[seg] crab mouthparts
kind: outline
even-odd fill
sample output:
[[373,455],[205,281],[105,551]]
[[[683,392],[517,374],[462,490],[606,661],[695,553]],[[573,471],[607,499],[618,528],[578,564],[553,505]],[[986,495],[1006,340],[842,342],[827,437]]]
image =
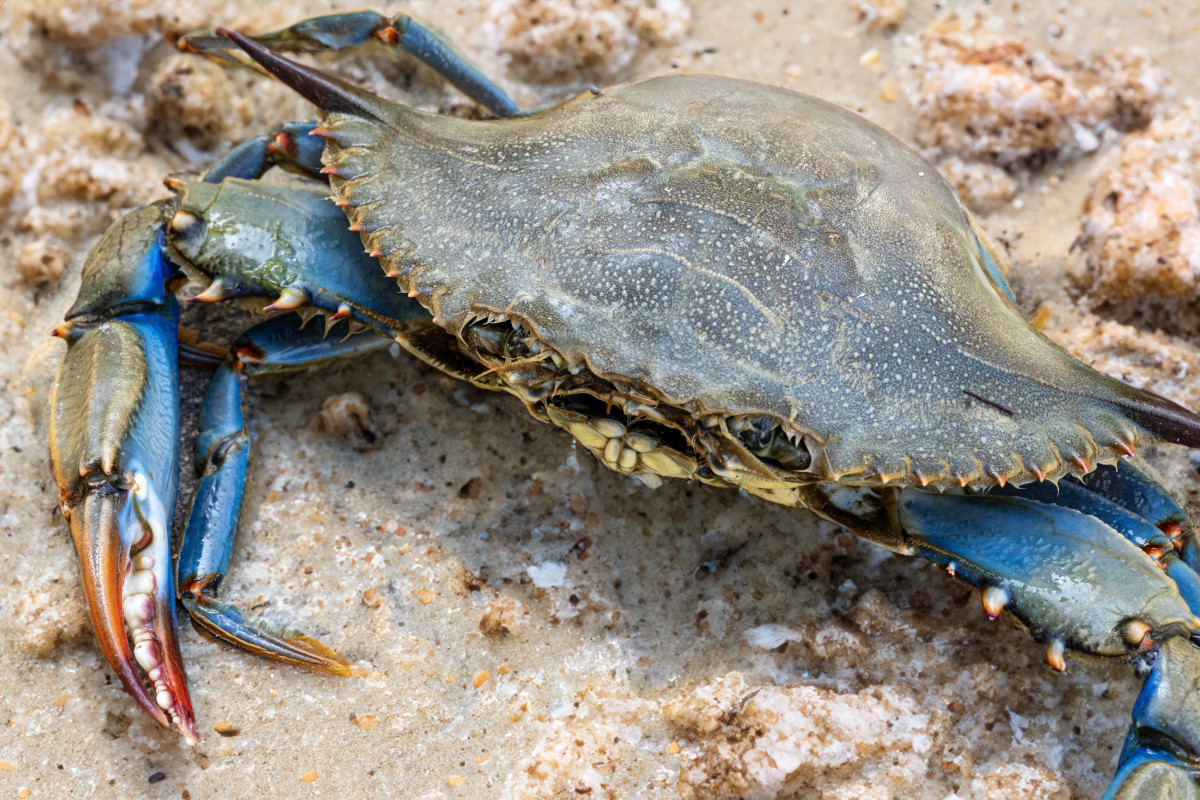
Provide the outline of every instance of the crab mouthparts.
[[126,473],[129,478],[123,487],[106,480],[90,486],[82,504],[70,513],[72,533],[80,559],[82,575],[92,621],[103,652],[129,694],[164,727],[175,727],[190,745],[197,741],[194,718],[179,649],[169,537],[169,516],[147,475],[135,469]]

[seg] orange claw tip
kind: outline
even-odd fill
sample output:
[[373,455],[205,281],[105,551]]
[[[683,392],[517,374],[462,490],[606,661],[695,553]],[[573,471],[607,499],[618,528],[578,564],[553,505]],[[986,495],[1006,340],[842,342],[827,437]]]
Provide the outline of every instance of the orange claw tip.
[[1037,478],[1039,482],[1045,480],[1045,471],[1039,468],[1033,468],[1032,471]]
[[329,165],[322,167],[319,171],[319,173],[322,174],[340,176],[340,173],[337,167],[333,165]]
[[1077,456],[1071,461],[1085,473],[1090,472],[1091,468],[1088,460],[1080,456]]
[[1131,444],[1122,442],[1118,442],[1112,445],[1115,450],[1128,457],[1135,457],[1135,450]]
[[51,336],[62,339],[70,344],[72,343],[82,335],[84,329],[72,322],[65,322],[51,330]]
[[1062,672],[1066,670],[1065,653],[1065,646],[1060,640],[1053,640],[1047,647],[1046,654],[1047,662],[1052,669]]
[[295,141],[292,136],[285,132],[280,132],[275,134],[269,147],[274,150],[286,153],[292,151],[295,145]]

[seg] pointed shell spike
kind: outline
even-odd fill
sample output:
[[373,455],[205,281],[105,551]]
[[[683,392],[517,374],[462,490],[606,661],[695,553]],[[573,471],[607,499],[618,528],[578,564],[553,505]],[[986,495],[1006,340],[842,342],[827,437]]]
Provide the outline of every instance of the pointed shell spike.
[[197,215],[184,209],[180,209],[175,212],[169,224],[172,231],[178,234],[186,234],[196,226],[200,221]]
[[291,311],[306,306],[310,302],[310,298],[307,292],[301,288],[289,287],[284,288],[278,298],[269,305],[264,308],[265,311]]
[[1010,599],[1009,593],[1004,588],[997,586],[991,586],[984,589],[981,595],[981,599],[984,610],[988,617],[993,620],[999,616]]
[[1047,662],[1051,668],[1057,671],[1065,671],[1066,667],[1065,656],[1065,647],[1062,641],[1058,640],[1052,640],[1047,647],[1046,652]]
[[201,302],[205,303],[218,302],[225,299],[229,296],[226,292],[226,283],[219,278],[214,280],[202,291],[195,295],[188,298],[188,302]]

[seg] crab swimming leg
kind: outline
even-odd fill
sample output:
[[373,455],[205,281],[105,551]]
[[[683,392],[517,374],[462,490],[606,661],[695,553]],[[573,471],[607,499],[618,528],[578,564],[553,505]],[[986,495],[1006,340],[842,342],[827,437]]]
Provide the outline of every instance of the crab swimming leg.
[[[364,11],[314,17],[278,31],[251,37],[257,43],[276,52],[301,52],[310,53],[339,50],[377,40],[399,51],[409,53],[428,66],[469,97],[499,117],[510,117],[520,112],[514,101],[435,32],[403,14],[390,18],[376,12]],[[217,35],[195,34],[182,37],[177,44],[182,49],[203,54],[220,61],[246,65],[252,64],[243,56],[230,52],[230,40],[219,33]]]
[[100,646],[125,688],[149,714],[165,726],[175,726],[189,742],[197,737],[178,646],[170,541],[178,469],[177,304],[165,285],[174,270],[165,257],[161,227],[168,204],[156,204],[135,211],[111,226],[84,263],[81,294],[55,333],[70,344],[52,390],[50,426],[51,457],[64,515],[70,522],[91,617]]

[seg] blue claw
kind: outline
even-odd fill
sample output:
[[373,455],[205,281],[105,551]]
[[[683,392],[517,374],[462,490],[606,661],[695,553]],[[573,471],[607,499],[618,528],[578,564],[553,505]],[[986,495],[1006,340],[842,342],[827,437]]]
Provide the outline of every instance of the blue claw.
[[376,261],[364,254],[360,238],[348,229],[344,213],[328,200],[327,191],[297,185],[227,178],[218,184],[194,181],[175,181],[172,186],[179,196],[168,234],[170,246],[202,272],[207,265],[218,266],[212,285],[191,300],[204,302],[249,296],[276,298],[267,310],[321,309],[333,319],[351,319],[360,326],[372,326],[389,337],[409,325],[429,325],[429,315],[417,301],[400,292],[395,283],[382,274]]
[[1153,665],[1133,710],[1133,721],[1118,770],[1103,800],[1147,800],[1154,798],[1177,800],[1195,800],[1200,797],[1200,660],[1200,651],[1189,639],[1172,636],[1146,655]]
[[160,224],[166,208],[156,204],[134,212],[113,225],[88,256],[80,295],[68,315],[70,321],[54,332],[70,343],[51,396],[50,445],[63,512],[71,525],[92,621],[101,649],[128,692],[162,725],[173,725],[191,742],[197,737],[179,648],[175,613],[170,538],[178,469],[177,304],[163,284],[173,271],[164,257]]
[[1147,555],[1104,522],[1068,508],[1019,497],[940,496],[922,492],[904,492],[899,503],[899,518],[912,549],[982,589],[984,606],[993,617],[1006,606],[1040,639],[1049,642],[1048,659],[1055,668],[1063,668],[1063,652],[1066,647],[1097,655],[1117,656],[1126,654],[1152,630],[1156,635],[1192,632],[1197,622],[1173,583]]

